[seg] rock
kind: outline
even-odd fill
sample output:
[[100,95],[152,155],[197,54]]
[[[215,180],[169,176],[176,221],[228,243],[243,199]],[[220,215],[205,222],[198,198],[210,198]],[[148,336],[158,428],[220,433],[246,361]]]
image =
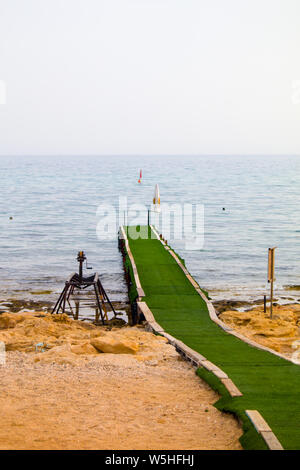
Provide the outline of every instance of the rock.
[[52,363],[65,364],[75,365],[78,360],[78,356],[72,352],[70,344],[66,344],[59,346],[57,346],[48,351],[42,353],[36,354],[34,358],[34,362]]
[[88,330],[96,330],[98,331],[96,326],[94,324],[87,322],[79,320],[77,320],[77,324],[83,329]]
[[72,353],[79,355],[86,354],[98,354],[98,351],[89,343],[91,342],[86,342],[76,345],[72,345],[71,348]]
[[107,322],[108,326],[118,327],[122,327],[126,325],[126,321],[120,318],[115,317],[113,318]]
[[36,349],[32,341],[26,340],[20,340],[14,339],[13,341],[9,341],[5,342],[5,347],[6,351],[17,351],[28,352],[32,352]]
[[118,338],[112,336],[114,335],[108,335],[96,338],[91,341],[91,345],[95,348],[100,352],[104,353],[123,354],[134,354],[138,351],[139,347],[138,343],[128,339]]
[[274,306],[273,311],[273,317],[271,320],[269,310],[265,313],[262,307],[256,307],[252,310],[247,312],[229,311],[224,312],[220,315],[220,319],[234,329],[246,336],[263,345],[282,353],[291,355],[294,342],[299,339],[300,332],[298,323],[299,321],[300,308],[298,304],[288,304],[281,306]]
[[67,316],[69,315],[63,314],[53,314],[51,317],[53,322],[57,322],[67,324],[69,324],[73,321]]
[[62,353],[68,352],[72,352],[71,345],[68,343],[62,345],[53,347],[52,349],[42,354],[54,355],[58,354],[58,355]]
[[9,313],[4,313],[0,315],[0,329],[3,329],[14,328],[17,324],[18,323],[24,320],[24,316],[22,315],[13,315]]
[[[19,351],[23,353],[28,353],[35,362],[66,364],[75,366],[81,362],[88,362],[106,364],[126,364],[132,366],[138,362],[150,365],[164,364],[168,361],[177,361],[179,356],[174,347],[169,344],[166,338],[145,331],[140,327],[121,327],[114,325],[97,327],[91,324],[73,320],[64,315],[53,315],[37,312],[24,312],[19,314],[9,313],[2,314],[2,330],[0,327],[0,341],[5,342],[7,351]],[[36,349],[36,345],[42,343],[42,345]]]
[[298,328],[297,326],[289,325],[278,325],[273,328],[264,328],[266,329],[261,328],[261,330],[257,333],[256,334],[261,336],[278,338],[283,337],[293,337],[297,334]]
[[228,310],[232,311],[238,308],[243,307],[251,306],[253,302],[245,301],[239,301],[225,300],[222,300],[218,301],[214,301],[213,304],[215,308],[217,315],[219,315],[224,312]]
[[34,310],[35,312],[39,311],[43,311],[44,309],[49,310],[52,308],[53,304],[52,302],[46,301],[39,302],[30,300],[8,299],[9,305],[9,309],[7,309],[11,312],[18,312],[25,309],[28,310]]

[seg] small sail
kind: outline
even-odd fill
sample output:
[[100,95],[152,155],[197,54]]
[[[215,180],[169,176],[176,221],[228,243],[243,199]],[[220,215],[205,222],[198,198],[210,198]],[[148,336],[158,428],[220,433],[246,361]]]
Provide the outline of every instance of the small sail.
[[138,182],[139,183],[141,183],[142,177],[142,171],[140,168],[140,176]]
[[159,188],[158,184],[156,184],[155,189],[153,201],[154,206],[154,210],[157,212],[160,212],[160,195]]

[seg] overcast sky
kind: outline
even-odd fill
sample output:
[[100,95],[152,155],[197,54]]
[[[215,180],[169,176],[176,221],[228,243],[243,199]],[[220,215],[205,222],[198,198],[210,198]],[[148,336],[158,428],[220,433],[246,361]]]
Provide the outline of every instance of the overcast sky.
[[175,154],[300,154],[300,0],[0,0],[0,78],[6,85],[6,104],[0,104],[0,155],[15,154]]

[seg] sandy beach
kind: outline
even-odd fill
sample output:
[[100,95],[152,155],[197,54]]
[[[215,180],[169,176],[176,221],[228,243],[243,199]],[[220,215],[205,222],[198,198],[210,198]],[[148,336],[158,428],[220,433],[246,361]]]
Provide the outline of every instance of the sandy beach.
[[[172,346],[166,343],[165,339],[147,332],[142,328],[105,328],[71,320],[65,316],[52,317],[43,313],[28,314],[1,314],[0,319],[0,339],[7,343],[6,365],[1,366],[1,389],[0,404],[2,411],[0,430],[0,449],[216,449],[242,449],[238,440],[242,433],[241,427],[232,415],[219,412],[213,405],[219,396],[195,375],[195,370],[181,358]],[[116,352],[100,353],[100,348]],[[44,346],[35,346],[41,342]]]

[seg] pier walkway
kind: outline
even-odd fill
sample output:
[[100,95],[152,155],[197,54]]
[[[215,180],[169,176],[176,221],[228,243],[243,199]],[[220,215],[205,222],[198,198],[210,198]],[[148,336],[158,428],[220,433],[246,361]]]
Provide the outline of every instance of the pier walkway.
[[[162,333],[172,341],[172,337],[190,348],[193,358],[193,352],[198,353],[199,361],[195,360],[199,367],[197,373],[222,395],[216,406],[221,410],[233,412],[243,421],[244,433],[240,441],[245,449],[281,449],[300,449],[300,402],[299,398],[300,382],[300,366],[267,351],[253,347],[232,334],[229,327],[227,332],[212,320],[213,308],[206,296],[185,268],[184,263],[173,250],[160,240],[154,228],[143,226],[139,228],[150,237],[134,239],[130,236],[130,227],[121,228],[120,237],[124,239],[123,252],[131,267],[132,282],[141,305],[145,305],[157,326],[156,330]],[[231,380],[239,393],[229,393],[230,387],[225,386],[226,378]]]

